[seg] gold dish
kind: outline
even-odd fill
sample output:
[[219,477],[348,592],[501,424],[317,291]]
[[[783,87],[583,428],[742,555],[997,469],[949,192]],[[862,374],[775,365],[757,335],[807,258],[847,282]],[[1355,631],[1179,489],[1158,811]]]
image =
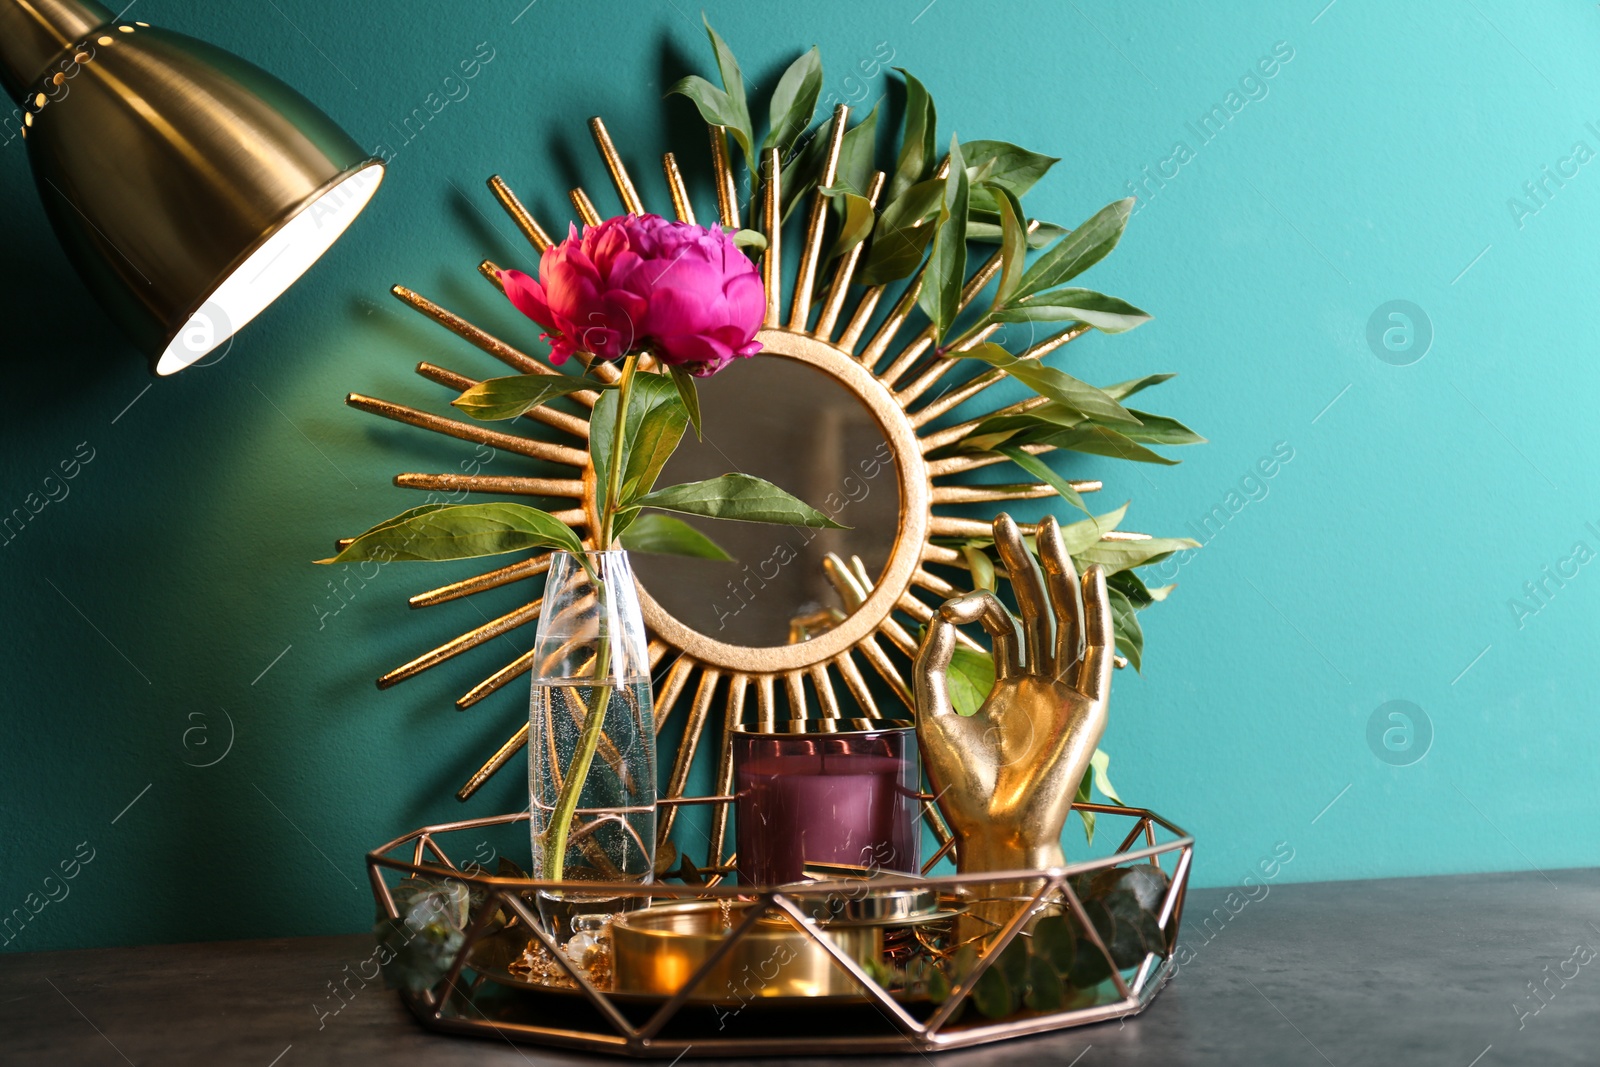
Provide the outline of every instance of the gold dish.
[[[656,906],[620,915],[611,925],[616,992],[671,996],[678,993],[747,917],[752,904],[729,901],[689,901]],[[782,913],[768,913],[754,920],[754,927],[702,975],[688,999],[695,1002],[744,1003],[755,999],[859,995],[859,987],[822,946]],[[876,926],[824,927],[823,934],[831,943],[860,963],[880,957],[884,931]]]

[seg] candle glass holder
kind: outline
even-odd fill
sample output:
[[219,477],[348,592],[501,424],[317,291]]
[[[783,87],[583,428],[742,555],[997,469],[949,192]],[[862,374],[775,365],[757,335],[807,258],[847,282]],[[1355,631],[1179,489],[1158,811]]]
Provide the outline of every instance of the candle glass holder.
[[916,734],[911,724],[875,723],[868,729],[841,731],[834,720],[811,720],[789,724],[789,732],[779,734],[734,731],[732,748],[736,803],[737,869],[741,884],[772,885],[801,881],[806,863],[846,864],[868,869],[916,874],[920,871],[919,770]]

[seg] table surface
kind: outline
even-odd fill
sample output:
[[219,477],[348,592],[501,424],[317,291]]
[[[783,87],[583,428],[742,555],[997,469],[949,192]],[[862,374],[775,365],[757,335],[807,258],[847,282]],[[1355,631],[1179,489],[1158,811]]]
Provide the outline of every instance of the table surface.
[[[1099,1065],[1404,1065],[1408,1067],[1501,1067],[1508,1064],[1592,1064],[1600,1060],[1600,869],[1270,886],[1253,901],[1224,889],[1192,890],[1182,929],[1179,972],[1143,1017],[937,1056],[890,1056],[862,1062],[949,1067],[1012,1064]],[[369,937],[347,936],[0,955],[0,1064],[243,1064],[272,1067],[383,1062],[387,1067],[621,1063],[626,1061],[494,1041],[433,1035],[416,1024],[394,995],[372,984],[331,1015],[330,985],[372,953]],[[777,1058],[767,1064],[820,1064],[822,1060]]]

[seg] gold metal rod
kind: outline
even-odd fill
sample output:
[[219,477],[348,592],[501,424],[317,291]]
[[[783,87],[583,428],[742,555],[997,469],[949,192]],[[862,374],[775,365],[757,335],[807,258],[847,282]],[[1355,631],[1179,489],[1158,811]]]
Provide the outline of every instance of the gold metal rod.
[[813,686],[817,692],[823,718],[836,720],[844,718],[826,664],[827,663],[813,665],[809,671]]
[[692,224],[696,224],[696,218],[684,179],[674,153],[668,152],[663,155],[663,170],[673,204],[676,217],[680,221]]
[[[1003,378],[1003,372],[993,369],[976,376],[971,380],[943,395],[909,415],[913,427],[919,428],[974,396]],[[1021,360],[1038,359],[1083,335],[1092,327],[1082,324],[1078,324],[1030,347],[1016,357]]]
[[[823,304],[813,336],[826,341],[830,339],[842,310],[856,268],[868,242],[864,240],[857,244],[842,257],[836,270],[827,300]],[[875,209],[886,181],[885,173],[880,171],[875,173],[868,190],[867,198],[870,205]],[[855,342],[846,346],[841,338],[841,347],[848,352]]]
[[779,150],[775,147],[763,152],[763,224],[768,245],[762,258],[763,281],[766,289],[767,305],[764,324],[770,328],[779,325],[782,280],[781,219],[781,170]]
[[891,342],[917,304],[926,270],[925,264],[907,286],[899,301],[858,357],[858,361],[870,370],[880,361]]
[[923,569],[919,568],[914,574],[912,579],[914,583],[942,598],[947,599],[959,595],[963,591],[956,589],[952,584]]
[[723,226],[730,231],[737,231],[740,227],[740,215],[736,181],[730,160],[726,127],[718,125],[709,125],[709,131],[720,218]]
[[834,185],[849,112],[848,105],[840,104],[835,107],[830,134],[817,189],[813,195],[791,309],[789,328],[792,332],[805,332],[809,318],[816,275],[826,231],[829,200],[820,190]]
[[410,607],[417,608],[431,606],[503,586],[545,573],[551,564],[551,555],[546,553],[537,557],[502,567],[488,573],[452,583],[411,597],[408,602]]
[[469,799],[498,771],[526,746],[530,731],[529,725],[525,722],[514,735],[477,771],[473,774],[456,795],[457,800],[464,802]]
[[[881,631],[902,653],[911,658],[915,658],[918,648],[918,643],[909,632],[896,621],[891,618],[886,618],[881,625]],[[918,606],[926,607],[907,593],[905,599],[913,600]],[[915,613],[908,609],[908,614]],[[903,604],[898,606],[904,608]]]
[[967,567],[965,556],[959,550],[936,544],[929,543],[924,546],[922,558],[924,562],[960,567]]
[[478,268],[481,275],[503,294],[504,290],[504,284],[499,275],[502,269],[499,265],[489,260],[483,260]]
[[671,666],[663,683],[660,694],[655,698],[655,707],[660,713],[656,718],[655,726],[658,737],[671,715],[691,672],[698,665],[697,661],[681,653]]
[[[734,789],[733,772],[732,733],[743,723],[743,713],[749,678],[747,674],[739,673],[730,676],[724,719],[715,790],[719,795],[731,795]],[[730,804],[719,804],[713,809],[708,847],[708,865],[717,865],[723,862]]]
[[[933,505],[950,504],[963,504],[1044,499],[1057,495],[1055,488],[1042,482],[1013,485],[959,486],[937,486],[932,488],[932,501]],[[1101,482],[1096,480],[1079,480],[1069,482],[1075,491],[1081,493],[1095,492],[1103,487]]]
[[587,193],[580,187],[575,187],[569,191],[569,198],[579,216],[580,220],[588,226],[598,226],[602,220],[601,216]]
[[773,733],[776,729],[775,694],[774,689],[774,676],[767,674],[757,676],[758,719],[757,730],[762,733]]
[[590,130],[626,212],[635,215],[644,215],[644,206],[629,175],[601,118],[596,115],[589,120]]
[[518,657],[470,690],[456,701],[457,710],[466,710],[533,668],[537,648]]
[[[548,405],[542,405],[524,413],[523,417],[566,432],[587,442],[589,432],[589,419],[556,410]],[[422,377],[453,390],[459,394],[479,384],[478,380],[467,377],[424,361],[418,364],[416,371]]]
[[798,670],[786,672],[783,676],[789,705],[790,721],[802,721],[810,718],[809,710],[804,689],[804,675]]
[[541,598],[498,618],[492,620],[444,644],[385,674],[376,681],[379,689],[387,689],[455,656],[488,642],[518,627],[537,620],[542,603]]
[[847,353],[853,353],[873,315],[885,290],[885,285],[875,285],[867,288],[863,294],[844,331],[835,343],[836,347]]
[[[935,326],[931,322],[882,375],[886,383],[891,385],[907,371],[923,351],[934,343]],[[964,284],[957,309],[957,315],[965,310],[987,284],[999,271],[1002,264],[1002,254],[996,251]]]
[[[984,452],[946,457],[928,462],[929,479],[963,473],[1007,461],[1006,457],[993,452]],[[1044,444],[1030,444],[1022,446],[1023,450],[1033,455],[1040,455],[1055,451],[1055,446]]]
[[856,648],[891,689],[905,707],[914,712],[915,706],[909,687],[882,647],[874,636],[870,635],[857,644]]
[[488,179],[488,188],[519,229],[538,252],[542,253],[553,246],[554,242],[543,228],[499,175],[495,175]]
[[670,650],[670,646],[658,639],[651,639],[647,645],[647,661],[652,673],[656,670],[662,660]]
[[[721,674],[715,669],[705,668],[690,709],[683,736],[676,754],[666,793],[669,798],[681,797],[684,793],[697,749]],[[676,807],[669,807],[661,815],[658,825],[657,842],[665,842],[670,834],[676,815]]]
[[879,719],[883,717],[859,668],[852,657],[848,649],[833,661],[853,698],[864,716],[871,719]]
[[349,406],[396,421],[527,457],[580,468],[588,463],[588,453],[568,447],[476,427],[401,405],[351,392],[345,400]]
[[[924,393],[958,365],[959,360],[954,356],[936,356],[926,370],[906,388],[897,392],[895,397],[903,408],[908,407],[924,394]],[[1000,328],[1000,324],[990,324],[959,346],[955,351],[962,352],[969,350],[984,342]]]
[[1048,398],[1036,395],[980,417],[956,424],[939,431],[929,433],[921,436],[922,452],[926,453],[956,443],[983,423],[990,419],[1027,413],[1050,402]]
[[452,312],[403,286],[395,285],[391,290],[392,294],[406,304],[485,352],[522,373],[551,375],[559,373],[552,367],[497,338]]
[[[952,538],[991,538],[994,533],[993,522],[940,515],[934,515],[931,520],[929,530],[930,536]],[[1024,534],[1031,535],[1036,532],[1036,524],[1017,524]]]
[[582,499],[586,493],[582,479],[556,479],[515,476],[500,476],[411,473],[397,474],[394,480],[396,486],[402,488],[451,492],[477,492],[510,495]]

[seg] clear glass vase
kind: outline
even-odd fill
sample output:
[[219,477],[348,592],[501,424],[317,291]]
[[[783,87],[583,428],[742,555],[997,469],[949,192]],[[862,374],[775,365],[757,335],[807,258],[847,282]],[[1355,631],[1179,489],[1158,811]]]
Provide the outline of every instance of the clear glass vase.
[[[565,881],[650,882],[653,878],[656,830],[656,761],[652,695],[645,631],[628,554],[623,551],[587,552],[588,567],[567,552],[553,553],[535,641],[528,752],[533,877]],[[597,895],[543,895],[540,905],[558,936],[572,936],[589,914],[617,910]],[[573,778],[582,782],[574,795],[563,788]]]

